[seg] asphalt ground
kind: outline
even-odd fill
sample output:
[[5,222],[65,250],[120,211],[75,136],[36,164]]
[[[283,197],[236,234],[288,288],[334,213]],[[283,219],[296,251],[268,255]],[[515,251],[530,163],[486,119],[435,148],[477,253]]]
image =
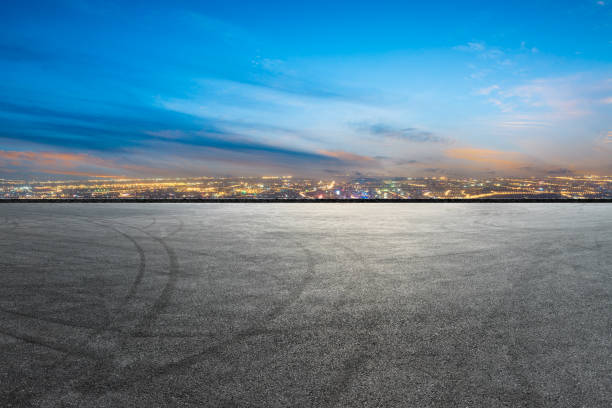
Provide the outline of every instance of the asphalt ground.
[[612,204],[606,203],[368,203],[292,203],[116,204],[0,203],[0,406],[73,407],[145,407],[178,406],[233,407],[522,407],[612,407]]

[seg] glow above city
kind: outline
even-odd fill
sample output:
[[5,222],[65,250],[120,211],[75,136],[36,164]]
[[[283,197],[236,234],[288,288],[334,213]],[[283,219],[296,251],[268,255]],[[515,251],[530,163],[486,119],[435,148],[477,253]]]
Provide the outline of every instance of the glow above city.
[[27,1],[7,1],[0,16],[0,72],[4,79],[0,85],[0,177],[7,179],[153,178],[286,175],[332,181],[337,174],[378,177],[445,177],[490,179],[501,177],[572,177],[587,174],[612,175],[612,4],[607,0],[516,2],[465,1],[411,2],[312,1],[306,2],[248,1]]

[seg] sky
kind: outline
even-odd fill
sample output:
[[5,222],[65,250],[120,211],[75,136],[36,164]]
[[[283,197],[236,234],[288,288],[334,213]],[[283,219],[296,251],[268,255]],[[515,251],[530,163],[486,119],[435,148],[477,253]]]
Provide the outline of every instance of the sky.
[[612,174],[612,0],[530,1],[294,1],[164,1],[4,0],[0,18],[0,178],[45,178],[243,176],[275,175],[324,176],[365,174],[375,176],[474,176]]

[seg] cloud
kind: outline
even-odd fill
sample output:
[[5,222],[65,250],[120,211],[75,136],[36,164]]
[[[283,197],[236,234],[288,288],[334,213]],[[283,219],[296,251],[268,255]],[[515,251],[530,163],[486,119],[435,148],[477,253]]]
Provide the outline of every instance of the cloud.
[[229,45],[246,43],[254,46],[258,46],[258,42],[253,34],[240,26],[191,10],[179,12],[179,16],[180,22],[187,25],[196,31],[204,31],[215,35]]
[[[466,52],[470,52],[476,54],[480,57],[486,59],[490,59],[495,60],[499,59],[504,55],[503,51],[496,47],[491,47],[487,46],[484,42],[477,41],[473,41],[466,44],[454,46],[453,49],[459,51]],[[506,61],[502,61],[502,63],[506,64]]]
[[398,160],[394,160],[394,164],[399,165],[412,165],[421,163],[420,161],[412,159],[396,159]]
[[111,167],[111,161],[105,160],[82,153],[75,154],[71,153],[53,152],[12,151],[0,150],[0,159],[10,161],[16,164],[20,164],[22,161],[33,162],[41,166],[57,165],[72,168],[80,164],[86,163],[106,167]]
[[572,175],[576,173],[575,172],[569,169],[565,168],[558,168],[556,169],[552,169],[547,171],[547,174],[551,175],[560,176]]
[[501,127],[514,128],[536,128],[550,126],[550,123],[545,122],[529,121],[505,121],[500,125]]
[[0,138],[20,140],[26,142],[64,148],[106,151],[123,151],[128,148],[141,145],[150,138],[148,132],[174,128],[194,131],[204,129],[215,130],[211,124],[187,115],[156,108],[132,107],[122,107],[113,114],[78,112],[67,110],[45,108],[35,105],[17,104],[0,101],[0,115],[2,119],[3,131]]
[[63,170],[45,169],[41,169],[40,172],[45,174],[64,175],[81,177],[96,178],[117,178],[120,176],[105,174],[101,174],[86,172],[75,171]]
[[411,127],[401,128],[379,123],[363,123],[353,124],[353,127],[359,131],[367,133],[374,136],[420,143],[449,143],[449,140],[443,137],[435,135],[432,132],[426,131]]
[[448,158],[455,159],[465,162],[462,166],[464,169],[468,168],[472,172],[480,170],[495,170],[502,173],[512,175],[523,174],[531,176],[538,175],[553,175],[558,176],[575,174],[577,171],[573,165],[578,163],[572,163],[571,168],[558,166],[561,161],[559,159],[552,162],[548,162],[539,158],[535,158],[521,152],[491,149],[468,147],[446,149],[445,154]]
[[472,52],[483,51],[487,48],[486,47],[485,43],[481,42],[473,41],[474,42],[469,42],[466,44],[453,47],[453,49],[461,51],[470,51]]
[[182,137],[172,140],[173,143],[223,150],[230,152],[264,153],[268,156],[268,160],[274,159],[275,157],[279,159],[283,157],[295,160],[329,161],[330,157],[337,158],[341,157],[327,154],[323,154],[301,150],[293,149],[265,143],[259,142],[243,136],[224,133],[217,134],[204,132],[192,132],[188,133],[184,133]]
[[503,112],[511,112],[513,109],[513,104],[507,103],[503,101],[498,98],[490,98],[489,97],[488,102],[496,106]]
[[[119,177],[117,170],[122,170],[121,166],[112,161],[81,153],[76,154],[70,153],[42,151],[44,152],[24,151],[14,151],[0,150],[0,163],[3,167],[8,166],[32,172],[92,177]],[[103,169],[105,173],[94,172],[93,169],[98,170]]]
[[[249,154],[252,159],[266,165],[273,161],[298,165],[315,164],[342,165],[342,158],[322,154],[312,151],[285,146],[256,139],[241,132],[257,129],[270,132],[270,126],[205,118],[183,113],[154,108],[146,109],[128,109],[123,116],[81,113],[6,103],[0,103],[0,114],[8,115],[3,121],[3,131],[0,135],[0,139],[20,141],[29,145],[49,147],[53,149],[62,149],[94,151],[105,154],[144,155],[154,157],[171,156],[180,152],[184,153],[185,147],[191,147],[191,151],[220,161],[224,159],[231,161],[239,156],[244,160],[243,154]],[[239,129],[239,131],[227,130],[231,127]]]
[[479,89],[476,92],[477,95],[488,95],[500,89],[501,88],[497,85],[491,85],[491,86]]
[[518,169],[529,165],[526,157],[520,153],[489,149],[464,147],[465,148],[453,148],[445,151],[446,156],[451,158],[463,160],[507,170]]
[[[243,166],[250,169],[281,168],[287,169],[289,163],[298,166],[305,164],[299,160],[279,160],[272,162],[269,157],[257,153],[246,155],[235,152],[229,155],[214,150],[200,151],[192,148],[184,152],[167,153],[161,157],[150,158],[152,152],[138,152],[131,155],[108,159],[89,154],[42,151],[0,151],[0,168],[5,172],[18,173],[26,177],[40,174],[55,175],[63,175],[79,177],[111,177],[142,176],[146,177],[159,176],[166,177],[189,176],[196,176],[206,174],[227,174],[227,170],[230,165],[237,169]],[[326,158],[328,164],[340,167],[343,162],[337,159]],[[218,167],[221,163],[221,171],[213,169]],[[309,159],[308,163],[314,162]],[[261,165],[266,162],[266,166]]]
[[359,155],[339,150],[330,151],[328,150],[319,150],[318,153],[325,156],[351,162],[372,162],[376,160],[371,157]]
[[611,88],[610,83],[600,79],[594,81],[584,75],[575,75],[568,77],[533,79],[507,88],[496,90],[495,97],[487,100],[492,104],[497,106],[503,113],[514,112],[524,118],[529,115],[531,120],[538,122],[566,121],[585,117],[597,112],[597,105],[612,103],[612,97],[602,96],[608,94]]
[[260,68],[267,71],[278,74],[282,74],[286,72],[285,65],[284,61],[279,59],[274,59],[262,57],[259,55],[254,58],[251,62],[254,67]]

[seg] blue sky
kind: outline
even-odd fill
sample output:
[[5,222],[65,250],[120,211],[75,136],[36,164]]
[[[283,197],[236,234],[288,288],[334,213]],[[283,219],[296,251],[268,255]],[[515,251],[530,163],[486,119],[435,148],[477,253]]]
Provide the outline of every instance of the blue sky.
[[475,1],[401,2],[320,1],[298,2],[276,1],[19,1],[7,0],[0,15],[0,168],[0,178],[39,177],[238,175],[292,174],[297,175],[371,174],[405,176],[612,173],[612,2],[593,0],[508,2]]

